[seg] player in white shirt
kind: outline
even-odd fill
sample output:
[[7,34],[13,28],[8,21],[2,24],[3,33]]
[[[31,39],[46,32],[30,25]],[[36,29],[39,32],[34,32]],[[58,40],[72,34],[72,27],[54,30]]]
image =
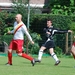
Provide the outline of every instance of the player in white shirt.
[[22,48],[24,43],[24,35],[25,33],[31,43],[34,44],[34,43],[30,35],[27,30],[26,26],[25,25],[22,21],[22,15],[21,14],[17,14],[15,18],[16,20],[14,24],[14,29],[12,31],[8,31],[8,34],[13,34],[13,38],[11,42],[10,43],[8,50],[8,63],[5,65],[12,65],[12,50],[16,50],[16,52],[18,55],[31,61],[32,65],[33,67],[35,63],[35,62],[34,58],[24,53],[22,53],[23,48],[22,50]]

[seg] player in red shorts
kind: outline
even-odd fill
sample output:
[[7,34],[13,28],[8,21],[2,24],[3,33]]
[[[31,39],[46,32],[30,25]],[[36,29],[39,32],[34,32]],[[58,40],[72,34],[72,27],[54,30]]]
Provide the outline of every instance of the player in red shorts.
[[[73,42],[71,50],[71,52],[75,60],[75,42]],[[75,36],[74,37],[75,39]]]
[[16,50],[16,52],[18,55],[31,61],[33,67],[35,63],[35,62],[34,58],[22,52],[22,50],[24,42],[24,35],[25,33],[31,43],[34,44],[34,43],[30,35],[27,30],[26,26],[25,25],[22,21],[22,15],[21,14],[17,14],[15,18],[16,20],[14,23],[14,29],[12,31],[8,31],[8,34],[13,34],[14,35],[12,41],[10,43],[8,50],[8,63],[5,65],[12,65],[12,50]]

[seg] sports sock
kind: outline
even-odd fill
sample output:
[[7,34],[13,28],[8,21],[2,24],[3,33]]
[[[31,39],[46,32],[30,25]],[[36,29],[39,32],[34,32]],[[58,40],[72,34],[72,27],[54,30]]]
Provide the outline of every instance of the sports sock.
[[30,56],[24,53],[22,53],[22,57],[27,59],[31,61],[34,59]]
[[8,52],[8,63],[11,64],[12,64],[12,53]]
[[58,61],[59,60],[56,55],[57,54],[53,53],[51,55],[55,61]]
[[43,50],[40,49],[39,52],[38,56],[38,60],[41,60],[43,54]]

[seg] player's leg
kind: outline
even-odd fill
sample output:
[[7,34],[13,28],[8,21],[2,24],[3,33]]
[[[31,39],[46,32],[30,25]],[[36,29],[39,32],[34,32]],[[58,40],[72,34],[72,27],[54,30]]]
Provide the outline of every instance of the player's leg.
[[43,46],[42,46],[39,51],[38,56],[38,60],[35,61],[37,62],[41,62],[42,57],[43,53],[43,51],[47,48]]
[[54,52],[54,49],[52,48],[49,49],[51,55],[56,62],[55,65],[57,65],[61,62],[60,61],[57,56]]
[[8,63],[7,61],[6,65],[12,65],[12,51],[13,43],[13,39],[10,43],[8,50]]
[[10,49],[8,49],[8,63],[7,61],[6,65],[12,65],[12,50]]
[[34,58],[25,53],[21,52],[23,51],[22,47],[23,49],[23,40],[17,40],[17,44],[16,42],[17,46],[17,51],[18,55],[31,61],[31,62],[34,67],[35,62]]
[[27,54],[23,53],[18,53],[18,55],[31,61],[33,60],[33,58]]
[[27,54],[23,53],[18,53],[18,55],[22,57],[31,61],[33,67],[35,64],[35,59]]

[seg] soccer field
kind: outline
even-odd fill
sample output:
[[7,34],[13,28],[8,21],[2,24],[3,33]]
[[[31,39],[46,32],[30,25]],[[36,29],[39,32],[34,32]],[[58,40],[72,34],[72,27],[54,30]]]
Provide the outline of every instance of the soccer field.
[[50,57],[48,56],[49,57],[44,57],[42,58],[42,62],[40,63],[36,63],[35,66],[32,66],[32,65],[29,60],[16,56],[13,57],[13,65],[11,66],[6,66],[5,64],[7,61],[7,55],[6,57],[4,56],[2,57],[0,57],[0,75],[75,75],[75,67],[74,69],[75,64],[75,60],[72,58],[65,58],[67,57],[58,58],[62,61],[61,62],[58,66],[54,66],[55,61]]

